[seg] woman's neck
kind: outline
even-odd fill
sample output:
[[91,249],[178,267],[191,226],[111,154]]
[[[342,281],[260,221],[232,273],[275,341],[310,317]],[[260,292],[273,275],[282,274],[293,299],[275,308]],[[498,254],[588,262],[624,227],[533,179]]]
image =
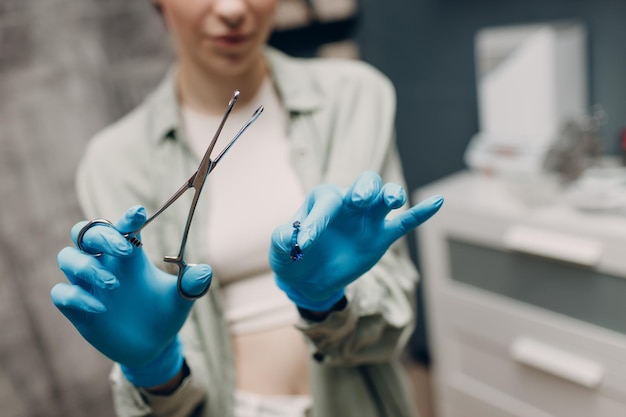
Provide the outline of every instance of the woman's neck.
[[261,86],[268,72],[267,65],[264,58],[260,57],[258,63],[245,72],[229,76],[222,76],[208,73],[188,65],[180,65],[177,81],[180,99],[183,104],[199,112],[207,114],[222,114],[234,91],[239,89],[240,95],[238,100],[239,106],[245,105],[254,97]]

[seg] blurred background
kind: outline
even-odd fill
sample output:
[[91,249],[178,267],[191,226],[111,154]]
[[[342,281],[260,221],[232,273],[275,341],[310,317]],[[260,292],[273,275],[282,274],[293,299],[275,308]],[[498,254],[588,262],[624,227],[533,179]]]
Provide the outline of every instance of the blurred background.
[[[4,417],[103,417],[113,415],[106,378],[111,364],[87,344],[52,305],[48,290],[65,278],[56,266],[56,253],[69,242],[69,227],[82,218],[74,193],[73,174],[88,138],[138,104],[162,77],[172,59],[165,29],[147,0],[0,0],[0,414]],[[272,45],[297,56],[341,56],[368,61],[392,79],[398,94],[397,134],[410,192],[467,168],[466,151],[472,138],[481,130],[475,39],[481,28],[566,20],[581,22],[587,32],[584,41],[585,92],[588,104],[601,109],[602,117],[594,130],[602,155],[621,156],[626,115],[626,1],[622,0],[353,0],[281,0]],[[411,360],[427,372],[432,362],[427,317],[421,285],[418,294],[420,321],[407,353]],[[411,240],[415,261],[421,267],[420,252],[416,238]],[[427,379],[418,393],[430,402]],[[436,413],[426,406],[425,417]]]

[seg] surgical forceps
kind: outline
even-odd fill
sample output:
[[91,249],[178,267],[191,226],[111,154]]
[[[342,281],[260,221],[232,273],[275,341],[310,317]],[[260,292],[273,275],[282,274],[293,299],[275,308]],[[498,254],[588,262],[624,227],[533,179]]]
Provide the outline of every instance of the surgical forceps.
[[[186,299],[192,300],[201,297],[208,291],[208,287],[201,293],[197,295],[192,295],[185,292],[181,285],[183,273],[188,265],[184,258],[185,249],[192,219],[204,184],[209,173],[213,170],[224,155],[252,123],[259,117],[263,110],[263,106],[259,106],[250,118],[233,138],[223,149],[215,159],[211,159],[211,155],[221,131],[239,96],[240,92],[235,90],[216,132],[209,145],[202,159],[198,168],[184,184],[137,230],[123,234],[129,242],[137,247],[141,247],[142,243],[137,236],[144,228],[163,212],[189,189],[194,188],[193,199],[188,214],[178,255],[164,257],[164,262],[174,264],[178,267],[177,282],[177,289],[180,296]],[[79,249],[94,256],[99,256],[103,253],[91,253],[86,250],[83,245],[84,234],[92,227],[99,224],[114,227],[112,223],[105,219],[96,219],[88,222],[79,232],[77,238],[77,245]]]

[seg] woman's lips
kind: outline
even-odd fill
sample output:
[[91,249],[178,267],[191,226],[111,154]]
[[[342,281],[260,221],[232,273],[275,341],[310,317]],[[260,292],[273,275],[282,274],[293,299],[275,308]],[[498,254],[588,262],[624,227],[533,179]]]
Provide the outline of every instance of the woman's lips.
[[245,43],[250,37],[246,35],[222,35],[220,36],[210,36],[209,39],[217,45],[225,47],[233,47],[241,45]]

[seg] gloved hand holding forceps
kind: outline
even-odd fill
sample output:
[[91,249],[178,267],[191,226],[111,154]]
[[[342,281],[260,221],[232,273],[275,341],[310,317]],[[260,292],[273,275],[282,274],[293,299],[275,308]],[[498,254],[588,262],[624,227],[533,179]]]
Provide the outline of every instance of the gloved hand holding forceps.
[[[85,248],[103,255],[97,257],[81,251],[74,247],[66,247],[58,254],[58,264],[71,284],[57,284],[52,290],[51,295],[54,303],[73,324],[86,340],[107,357],[120,364],[128,380],[140,387],[154,387],[165,383],[178,374],[183,364],[182,346],[177,334],[186,319],[194,301],[179,296],[177,289],[177,277],[160,270],[148,258],[143,248],[136,248],[122,234],[142,226],[146,219],[145,208],[137,206],[128,210],[114,227],[98,225],[90,229],[85,236]],[[197,294],[204,292],[211,282],[212,270],[208,265],[188,266],[182,276],[181,285],[188,294]],[[75,243],[79,232],[86,222],[80,222],[72,228],[72,238]]]
[[[207,292],[212,276],[212,269],[207,265],[189,266],[184,257],[186,242],[196,205],[207,176],[239,137],[261,114],[263,107],[259,107],[234,137],[213,160],[211,155],[224,124],[239,96],[239,92],[235,90],[220,124],[201,161],[198,170],[148,219],[144,207],[137,206],[128,210],[116,225],[103,218],[79,223],[72,228],[72,239],[76,246],[63,249],[58,256],[58,264],[71,284],[58,284],[50,291],[53,302],[91,344],[103,354],[118,363],[129,381],[140,387],[159,387],[181,373],[183,361],[182,348],[178,333],[186,319],[194,300]],[[178,255],[165,257],[164,261],[178,266],[178,275],[174,276],[159,269],[148,259],[142,247],[140,231],[191,188],[195,190]]]

